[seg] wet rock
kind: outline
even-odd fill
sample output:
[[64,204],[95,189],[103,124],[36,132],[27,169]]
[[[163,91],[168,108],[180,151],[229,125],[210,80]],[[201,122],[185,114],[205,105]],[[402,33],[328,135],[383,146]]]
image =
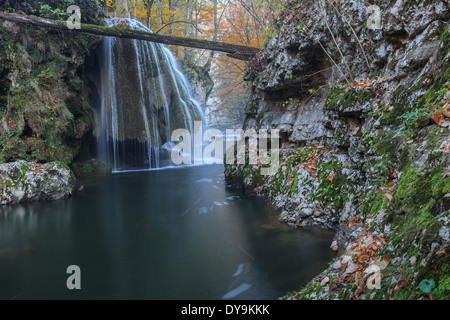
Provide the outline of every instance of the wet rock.
[[448,227],[446,226],[442,226],[439,231],[439,235],[443,240],[445,242],[449,242],[450,240],[450,232]]
[[326,131],[323,124],[326,119],[326,117],[321,106],[317,105],[319,102],[317,98],[317,104],[309,103],[308,105],[304,106],[299,110],[296,121],[293,128],[293,133],[289,141],[301,142],[302,141],[311,141],[319,139],[326,136]]
[[404,69],[410,69],[414,68],[419,65],[426,63],[429,59],[435,55],[440,44],[439,38],[440,32],[443,27],[443,22],[439,21],[435,21],[429,25],[428,28],[419,35],[412,41],[408,45],[406,49],[406,53],[402,59],[398,62],[398,67]]
[[404,0],[396,0],[394,4],[384,13],[383,20],[383,30],[385,34],[392,35],[401,33],[404,29],[404,25],[401,16],[402,12],[404,8]]
[[312,208],[306,207],[307,208],[302,208],[301,211],[301,216],[308,217],[314,214],[314,210]]

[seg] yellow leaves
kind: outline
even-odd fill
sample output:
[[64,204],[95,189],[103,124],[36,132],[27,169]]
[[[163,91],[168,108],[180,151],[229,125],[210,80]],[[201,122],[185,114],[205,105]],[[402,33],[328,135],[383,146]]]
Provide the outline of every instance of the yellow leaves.
[[111,8],[114,6],[115,2],[115,0],[101,0],[102,4],[103,3],[107,6]]
[[392,197],[391,192],[392,192],[395,185],[396,185],[396,181],[391,181],[389,185],[387,186],[385,191],[386,191],[383,195],[383,197],[387,198],[390,202],[393,199],[393,195]]
[[395,181],[392,181],[388,186],[386,189],[386,192],[390,192],[394,189],[393,188],[395,185],[396,184]]
[[[388,178],[383,180],[382,183],[384,184],[388,182],[390,182],[389,183],[385,188],[383,196],[385,198],[390,202],[393,198],[392,194],[391,194],[394,188],[398,182],[398,174],[395,167],[390,167],[392,168],[389,168]],[[412,141],[408,142],[407,141],[405,145],[412,143]],[[378,189],[379,190],[384,188],[381,185]]]
[[328,179],[332,184],[333,182],[337,176],[338,175],[334,172],[333,172],[328,176],[327,180]]

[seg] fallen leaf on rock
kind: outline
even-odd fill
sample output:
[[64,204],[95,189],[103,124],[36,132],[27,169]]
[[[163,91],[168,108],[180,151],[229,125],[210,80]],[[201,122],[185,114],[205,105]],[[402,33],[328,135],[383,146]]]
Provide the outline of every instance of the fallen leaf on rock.
[[355,281],[355,283],[358,287],[360,282],[360,281],[362,277],[361,278],[361,273],[356,273],[354,277]]
[[340,261],[339,260],[337,261],[333,264],[333,269],[340,269],[342,265]]
[[365,254],[362,255],[357,258],[357,261],[360,263],[367,263],[370,259],[369,255]]
[[328,176],[328,180],[332,183],[336,177],[338,175],[334,172],[333,172]]
[[331,285],[330,288],[331,291],[336,290],[344,281],[340,279],[336,278]]
[[446,249],[443,249],[443,250],[436,252],[436,256],[438,257],[442,257],[443,256],[447,257]]
[[358,288],[355,293],[356,297],[358,297],[362,294],[364,293],[365,289],[365,283],[364,285]]
[[435,112],[433,114],[432,120],[433,118],[433,120],[436,124],[441,125],[443,123],[444,119],[443,115],[441,113]]
[[348,283],[354,279],[354,276],[348,276],[344,278],[344,281]]

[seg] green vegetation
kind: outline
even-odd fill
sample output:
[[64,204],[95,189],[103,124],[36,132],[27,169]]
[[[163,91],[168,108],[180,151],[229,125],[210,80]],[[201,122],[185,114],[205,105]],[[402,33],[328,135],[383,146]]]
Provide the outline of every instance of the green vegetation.
[[[88,101],[87,97],[83,98],[84,80],[77,77],[77,69],[69,70],[69,68],[78,68],[84,62],[84,55],[91,51],[94,44],[102,39],[90,35],[74,34],[69,37],[49,33],[47,28],[32,28],[18,24],[19,32],[12,32],[3,25],[0,43],[0,58],[4,69],[8,73],[3,75],[10,80],[8,94],[0,97],[0,121],[7,124],[9,128],[0,134],[0,163],[21,159],[44,162],[58,160],[70,164],[77,154],[84,128],[89,128],[92,116],[84,101]],[[54,18],[62,18],[66,16],[64,2],[45,2],[31,1],[23,4],[14,4],[10,11],[22,10],[29,14],[34,14]],[[92,7],[92,1],[81,1],[78,5]],[[19,62],[11,59],[15,56],[22,57]],[[73,57],[78,60],[74,65]],[[75,99],[67,98],[75,95]]]
[[331,109],[336,109],[340,111],[344,111],[358,103],[360,104],[364,104],[369,102],[373,99],[373,95],[369,92],[363,90],[355,89],[351,89],[347,91],[345,88],[341,87],[342,88],[336,88],[329,93],[327,101],[327,107]]

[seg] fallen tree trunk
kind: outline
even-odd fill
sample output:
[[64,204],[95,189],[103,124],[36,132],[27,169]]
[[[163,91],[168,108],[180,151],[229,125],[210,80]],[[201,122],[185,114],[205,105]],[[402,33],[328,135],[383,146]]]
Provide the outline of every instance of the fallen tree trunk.
[[169,45],[173,45],[201,49],[211,50],[225,53],[230,57],[241,60],[248,61],[257,53],[261,50],[256,48],[220,42],[179,37],[161,35],[153,33],[119,27],[108,27],[81,23],[79,29],[69,29],[66,22],[31,16],[0,12],[0,18],[11,22],[27,24],[42,27],[54,28],[67,31],[81,32],[99,35],[148,41]]

